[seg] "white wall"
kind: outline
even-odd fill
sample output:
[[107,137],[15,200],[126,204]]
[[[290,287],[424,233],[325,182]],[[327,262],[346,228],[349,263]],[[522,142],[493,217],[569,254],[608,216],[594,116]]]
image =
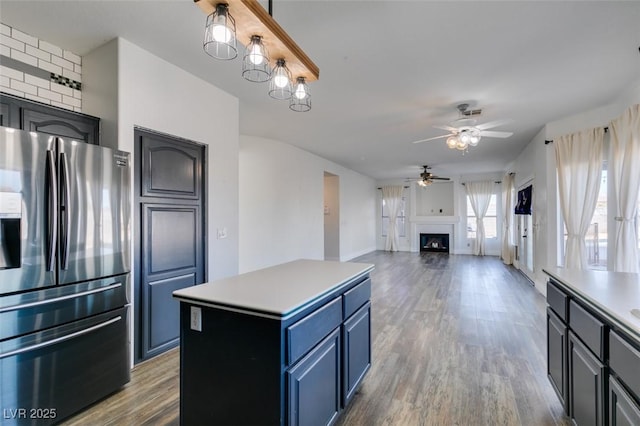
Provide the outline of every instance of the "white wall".
[[340,215],[339,192],[339,176],[328,173],[324,173],[324,260],[340,260]]
[[[208,231],[206,268],[208,281],[237,274],[238,266],[239,222],[238,217],[238,99],[144,50],[124,39],[118,38],[99,48],[84,57],[84,76],[86,93],[84,99],[85,112],[103,117],[103,144],[134,153],[134,128],[138,126],[207,145],[207,217]],[[216,240],[216,229],[226,227],[228,238]]]
[[239,271],[245,272],[301,258],[324,259],[324,173],[328,172],[339,177],[340,230],[340,258],[344,261],[375,250],[375,182],[371,179],[303,150],[281,142],[259,137],[240,135],[240,214]]
[[[616,118],[630,106],[640,102],[640,79],[620,94],[609,104],[574,114],[548,123],[534,138],[506,171],[512,171],[516,173],[516,187],[528,179],[534,178],[534,195],[533,206],[535,230],[535,259],[533,279],[537,288],[542,294],[546,293],[546,276],[542,270],[545,266],[557,266],[560,249],[559,235],[561,226],[561,219],[558,214],[558,200],[555,155],[553,144],[545,145],[544,140],[551,140],[562,135],[600,126],[608,126],[611,120]],[[609,256],[615,256],[614,251],[610,245]]]

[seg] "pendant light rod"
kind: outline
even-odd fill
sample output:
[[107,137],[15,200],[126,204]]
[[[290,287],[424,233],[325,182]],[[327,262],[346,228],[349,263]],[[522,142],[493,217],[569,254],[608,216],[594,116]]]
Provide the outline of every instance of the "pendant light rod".
[[[193,0],[196,4],[205,14],[210,15],[218,3],[227,3],[231,14],[236,19],[236,39],[245,46],[249,44],[253,35],[260,35],[269,52],[271,66],[275,67],[277,59],[285,59],[288,67],[294,77],[304,77],[307,83],[319,80],[319,68],[272,17],[270,13],[256,0]],[[273,6],[269,0],[269,10]]]

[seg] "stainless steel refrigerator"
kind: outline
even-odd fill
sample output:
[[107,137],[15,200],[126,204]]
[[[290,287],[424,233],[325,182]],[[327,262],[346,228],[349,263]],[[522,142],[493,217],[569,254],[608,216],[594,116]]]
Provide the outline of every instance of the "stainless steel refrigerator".
[[113,392],[129,381],[129,291],[131,215],[129,154],[64,138],[0,127],[0,424],[46,424],[55,423]]

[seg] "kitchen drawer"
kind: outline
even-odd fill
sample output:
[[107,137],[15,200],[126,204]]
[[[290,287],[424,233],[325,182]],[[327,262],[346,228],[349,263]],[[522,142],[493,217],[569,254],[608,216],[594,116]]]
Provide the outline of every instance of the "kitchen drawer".
[[609,426],[640,425],[640,407],[632,398],[615,378],[611,377],[609,379]]
[[560,318],[566,323],[568,320],[568,296],[550,280],[547,283],[547,303]]
[[288,349],[287,347],[287,364],[290,365],[294,363],[311,349],[333,330],[341,324],[342,320],[342,297],[337,297],[328,303],[294,324],[286,329]]
[[571,300],[569,306],[569,323],[570,327],[574,332],[597,357],[601,360],[605,359],[606,326],[603,322],[580,306],[575,301]]
[[343,304],[344,318],[348,318],[371,298],[371,279],[367,279],[343,294]]
[[617,333],[612,331],[609,335],[609,363],[610,367],[624,384],[634,393],[636,398],[640,399],[640,351],[625,340]]

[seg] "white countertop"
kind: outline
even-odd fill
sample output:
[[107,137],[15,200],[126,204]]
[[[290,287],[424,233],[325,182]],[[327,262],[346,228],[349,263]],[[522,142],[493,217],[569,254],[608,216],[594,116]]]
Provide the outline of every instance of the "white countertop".
[[346,262],[311,260],[297,260],[291,262],[215,281],[178,290],[172,293],[177,299],[195,304],[211,305],[234,310],[271,314],[280,317],[286,317],[359,276],[368,273],[374,268],[373,264]]
[[584,299],[606,317],[635,337],[640,341],[640,317],[631,313],[635,308],[640,314],[640,274],[603,271],[568,269],[550,267],[542,270]]

